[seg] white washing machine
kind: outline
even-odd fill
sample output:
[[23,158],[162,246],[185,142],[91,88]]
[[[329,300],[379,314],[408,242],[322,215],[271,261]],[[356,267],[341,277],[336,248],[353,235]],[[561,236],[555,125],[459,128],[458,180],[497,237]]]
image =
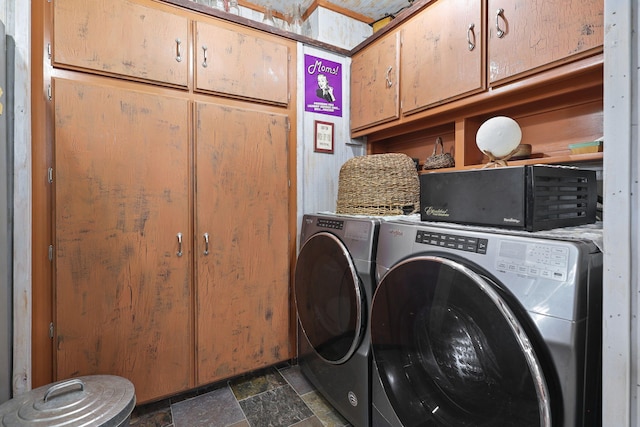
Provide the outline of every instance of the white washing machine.
[[354,426],[363,427],[370,425],[371,404],[371,389],[370,384],[371,362],[369,320],[369,311],[375,283],[375,255],[380,220],[370,218],[335,215],[305,215],[302,222],[301,237],[301,247],[295,267],[295,298],[298,317],[298,362],[303,373],[324,397]]
[[381,224],[376,264],[380,280],[373,299],[371,316],[372,368],[372,426],[576,427],[601,425],[601,323],[602,255],[592,240],[576,238],[558,240],[538,233],[507,234],[501,230],[470,227],[446,228],[429,223],[391,221]]

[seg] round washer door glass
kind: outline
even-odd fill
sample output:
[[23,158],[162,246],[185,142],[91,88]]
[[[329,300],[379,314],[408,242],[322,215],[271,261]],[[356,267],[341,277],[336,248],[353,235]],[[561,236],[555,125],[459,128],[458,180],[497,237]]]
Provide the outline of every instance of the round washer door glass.
[[318,355],[328,362],[335,364],[345,363],[356,350],[362,338],[363,329],[364,296],[358,275],[348,250],[340,240],[330,233],[321,232],[312,236],[301,248],[296,265],[295,274],[295,297],[299,320],[306,337]]
[[376,291],[372,305],[371,323],[372,349],[376,369],[380,376],[386,394],[398,417],[405,426],[456,426],[546,427],[551,425],[551,412],[547,386],[539,361],[523,328],[494,285],[486,278],[451,260],[432,256],[421,256],[399,263],[384,276]]

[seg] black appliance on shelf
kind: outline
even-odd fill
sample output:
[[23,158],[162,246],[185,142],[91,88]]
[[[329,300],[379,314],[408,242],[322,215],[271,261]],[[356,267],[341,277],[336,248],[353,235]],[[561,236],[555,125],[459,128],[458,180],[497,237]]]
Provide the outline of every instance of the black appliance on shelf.
[[421,220],[500,227],[533,231],[588,224],[596,222],[597,192],[596,171],[569,167],[540,165],[527,165],[495,168],[421,174],[420,179],[420,194]]

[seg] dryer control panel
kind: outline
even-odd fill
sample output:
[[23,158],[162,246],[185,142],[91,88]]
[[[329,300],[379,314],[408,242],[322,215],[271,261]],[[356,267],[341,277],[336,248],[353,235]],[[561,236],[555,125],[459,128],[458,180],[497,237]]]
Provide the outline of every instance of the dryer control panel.
[[321,228],[327,228],[331,229],[342,230],[344,225],[344,221],[342,220],[330,219],[321,218],[317,218],[317,226]]
[[569,247],[547,244],[506,241],[498,241],[498,250],[496,260],[496,268],[501,271],[517,273],[528,276],[537,277],[562,281],[566,281],[568,276],[569,254]]

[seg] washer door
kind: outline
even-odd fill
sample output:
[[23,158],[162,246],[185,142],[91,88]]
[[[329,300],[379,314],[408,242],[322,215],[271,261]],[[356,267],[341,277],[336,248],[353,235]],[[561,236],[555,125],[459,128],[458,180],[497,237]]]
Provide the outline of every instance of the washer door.
[[387,397],[397,416],[404,426],[489,426],[538,427],[551,425],[551,411],[547,385],[538,359],[524,329],[499,293],[495,283],[457,262],[436,256],[420,256],[399,263],[384,276],[375,293],[371,317],[372,350],[375,364]]
[[317,354],[326,361],[333,364],[340,364],[345,362],[353,355],[362,339],[364,328],[365,298],[361,283],[350,254],[344,244],[332,233],[320,232],[311,237],[301,248],[296,265],[295,274],[295,299],[300,325],[307,339]]

